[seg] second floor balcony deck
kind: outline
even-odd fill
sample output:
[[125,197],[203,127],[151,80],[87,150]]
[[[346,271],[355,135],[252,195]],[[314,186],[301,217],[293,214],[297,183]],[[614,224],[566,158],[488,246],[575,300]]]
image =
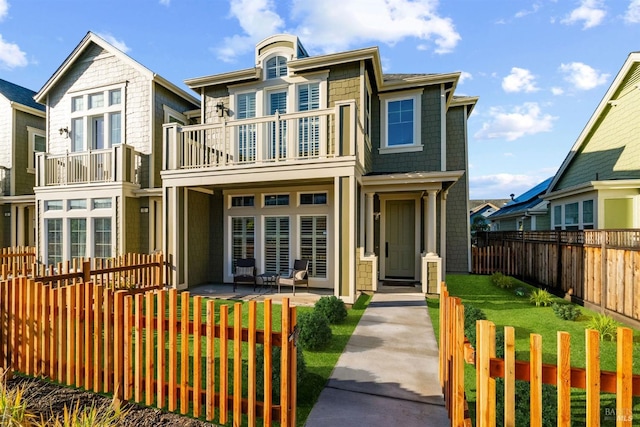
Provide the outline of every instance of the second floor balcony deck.
[[234,120],[227,120],[219,123],[185,126],[174,123],[164,125],[164,147],[163,170],[181,170],[201,168],[212,169],[228,167],[277,164],[283,162],[291,163],[308,161],[314,159],[328,159],[350,156],[357,156],[358,151],[356,134],[361,132],[361,127],[356,126],[355,104],[351,102],[337,105],[333,108]]
[[46,153],[37,153],[37,165],[36,186],[53,186],[118,182],[126,182],[136,184],[140,184],[142,157],[141,153],[136,152],[132,146],[124,144],[119,144],[107,149],[53,155]]

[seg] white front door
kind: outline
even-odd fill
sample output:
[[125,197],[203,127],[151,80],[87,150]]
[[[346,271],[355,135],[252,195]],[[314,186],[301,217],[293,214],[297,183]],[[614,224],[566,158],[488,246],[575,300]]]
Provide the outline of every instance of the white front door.
[[391,278],[414,278],[415,270],[415,200],[390,200],[386,202],[385,237],[385,253],[386,277]]

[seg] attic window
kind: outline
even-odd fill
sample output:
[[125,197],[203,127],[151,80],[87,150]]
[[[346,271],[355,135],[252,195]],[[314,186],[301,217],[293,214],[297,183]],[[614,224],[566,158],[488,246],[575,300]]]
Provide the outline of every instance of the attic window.
[[287,61],[285,57],[281,56],[276,56],[271,58],[266,62],[267,74],[267,79],[272,79],[285,76],[287,75]]

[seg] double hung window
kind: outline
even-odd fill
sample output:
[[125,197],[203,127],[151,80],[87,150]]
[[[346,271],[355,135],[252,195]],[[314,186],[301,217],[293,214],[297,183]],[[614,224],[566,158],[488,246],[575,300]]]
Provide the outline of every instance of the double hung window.
[[71,101],[71,150],[75,152],[84,151],[90,149],[105,149],[121,143],[123,138],[122,116],[123,112],[122,92],[124,88],[111,88],[98,91],[93,91],[73,97]]
[[381,152],[408,151],[422,150],[421,133],[421,125],[420,121],[421,113],[421,108],[420,104],[421,96],[418,92],[404,96],[382,96],[382,136]]

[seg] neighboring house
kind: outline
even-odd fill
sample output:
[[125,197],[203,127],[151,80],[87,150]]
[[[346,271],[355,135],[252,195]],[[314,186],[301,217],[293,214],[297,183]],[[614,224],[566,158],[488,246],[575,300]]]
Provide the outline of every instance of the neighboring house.
[[613,229],[640,228],[640,56],[640,51],[629,54],[626,61],[565,159],[544,197],[550,204],[553,229],[572,230],[598,228]]
[[469,203],[470,206],[469,217],[472,235],[475,229],[484,228],[489,229],[490,222],[487,218],[500,208],[497,206],[502,206],[508,202],[507,200],[502,201],[498,200],[491,202],[474,200],[470,200]]
[[550,177],[509,202],[487,218],[491,221],[491,231],[525,231],[546,230],[550,230],[550,218],[548,208],[548,202],[542,199],[542,195],[546,192],[553,178],[554,177]]
[[47,106],[46,152],[38,155],[37,180],[35,189],[38,220],[38,256],[42,263],[51,264],[81,257],[107,258],[128,252],[150,252],[162,249],[162,185],[160,179],[162,156],[162,124],[166,122],[188,123],[189,110],[199,109],[199,101],[195,98],[146,68],[90,31],[35,96],[35,100]]
[[222,74],[189,79],[185,83],[202,96],[201,126],[165,125],[165,149],[162,177],[166,213],[165,252],[176,262],[172,282],[180,288],[207,282],[231,282],[236,259],[255,256],[259,273],[277,273],[289,269],[296,258],[310,259],[310,287],[332,288],[347,301],[354,301],[357,289],[377,289],[378,279],[398,279],[422,282],[424,291],[435,292],[444,271],[469,271],[468,175],[467,170],[467,119],[478,98],[453,96],[460,74],[383,74],[377,47],[310,57],[295,35],[276,35],[263,40],[255,48],[255,66]]
[[33,190],[35,179],[34,152],[45,150],[45,107],[32,99],[36,92],[1,79],[0,80],[0,200],[2,216],[0,218],[0,243],[2,247],[15,246],[35,246],[35,198]]

